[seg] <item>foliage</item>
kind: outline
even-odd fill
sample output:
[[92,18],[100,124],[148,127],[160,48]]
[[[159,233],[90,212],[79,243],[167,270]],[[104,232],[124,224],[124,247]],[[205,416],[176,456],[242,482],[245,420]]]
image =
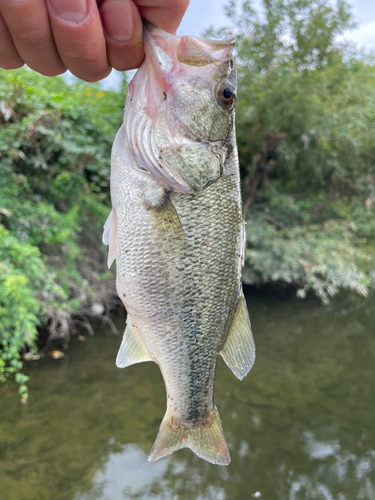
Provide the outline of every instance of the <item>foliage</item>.
[[[22,363],[20,359],[20,349],[26,345],[29,349],[34,350],[37,333],[36,327],[40,324],[39,318],[43,315],[47,315],[48,310],[54,307],[54,299],[62,301],[68,298],[62,287],[54,283],[54,277],[45,265],[41,254],[38,248],[28,243],[23,243],[8,232],[4,227],[0,224],[0,316],[1,320],[0,341],[0,381],[4,381],[10,373],[16,372],[16,381],[21,384],[19,390],[23,397],[27,397],[27,388],[25,384],[27,377],[19,372],[22,367]],[[39,297],[35,290],[40,290]]]
[[337,294],[340,288],[347,288],[365,296],[370,282],[368,275],[358,269],[354,259],[356,257],[366,261],[366,255],[355,249],[353,254],[350,229],[331,220],[319,225],[310,225],[307,232],[305,227],[297,226],[287,229],[276,226],[270,218],[261,214],[249,214],[248,219],[247,239],[249,247],[246,254],[247,265],[244,272],[244,281],[250,283],[262,283],[277,282],[292,283],[298,288],[297,293],[298,298],[305,298],[309,288],[313,289],[316,294],[324,304],[328,304],[330,298]]
[[[365,294],[370,281],[368,275],[360,270],[368,271],[375,232],[375,142],[375,68],[373,59],[342,39],[343,32],[353,26],[348,4],[341,0],[334,5],[321,0],[262,0],[260,10],[256,11],[250,1],[243,2],[240,9],[234,1],[228,4],[226,10],[232,25],[229,29],[237,35],[238,98],[237,105],[237,130],[246,217],[248,222],[245,280],[250,283],[263,283],[276,280],[294,284],[301,298],[310,287],[325,302],[342,287]],[[362,250],[365,246],[371,250],[365,254]]]
[[[96,255],[93,248],[100,246],[99,234],[108,212],[110,151],[114,136],[121,121],[124,97],[121,93],[101,90],[99,86],[76,83],[69,85],[61,78],[47,79],[23,68],[14,72],[0,71],[0,380],[4,380],[10,373],[15,373],[23,399],[27,397],[26,377],[20,372],[22,365],[20,354],[22,350],[36,351],[37,326],[47,326],[51,339],[68,335],[73,326],[74,315],[79,316],[83,309],[102,311],[104,307],[98,305],[107,293],[106,280],[112,274],[105,271],[103,252],[99,248]],[[96,239],[92,243],[92,235],[97,233]]]
[[[247,225],[247,244],[244,279],[247,283],[279,282],[293,284],[300,298],[311,288],[325,304],[342,287],[365,295],[369,285],[375,228],[375,148],[374,144],[375,110],[375,66],[372,58],[339,38],[352,25],[350,11],[344,0],[338,0],[336,5],[320,0],[262,0],[260,9],[256,11],[250,1],[243,2],[240,8],[232,1],[226,8],[231,25],[229,29],[237,35],[238,98],[237,107],[237,132]],[[0,72],[0,380],[15,372],[23,399],[27,397],[26,378],[22,375],[20,351],[34,351],[39,327],[46,326],[52,339],[67,336],[77,321],[85,324],[85,316],[103,311],[109,277],[99,240],[101,228],[108,213],[110,148],[122,117],[125,83],[121,92],[103,91],[99,86],[79,82],[69,85],[61,78],[46,79],[26,69]]]

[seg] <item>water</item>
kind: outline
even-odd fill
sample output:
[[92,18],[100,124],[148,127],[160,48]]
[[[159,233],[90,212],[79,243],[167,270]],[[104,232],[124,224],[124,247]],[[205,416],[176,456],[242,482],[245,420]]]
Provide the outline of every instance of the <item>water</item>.
[[[0,500],[113,500],[136,499],[201,500],[240,500],[258,498],[265,500],[375,500],[375,300],[341,299],[327,309],[314,300],[301,301],[256,293],[248,297],[257,347],[257,362],[243,383],[236,379],[222,361],[218,363],[215,397],[232,457],[230,467],[214,466],[199,459],[189,450],[182,450],[153,464],[146,461],[164,414],[166,401],[163,382],[157,365],[144,363],[122,370],[116,369],[114,361],[121,339],[98,329],[95,337],[83,342],[73,339],[70,349],[61,361],[48,358],[27,365],[27,373],[31,376],[29,404],[21,406],[12,386],[0,391]],[[118,318],[118,326],[123,329],[124,319]]]

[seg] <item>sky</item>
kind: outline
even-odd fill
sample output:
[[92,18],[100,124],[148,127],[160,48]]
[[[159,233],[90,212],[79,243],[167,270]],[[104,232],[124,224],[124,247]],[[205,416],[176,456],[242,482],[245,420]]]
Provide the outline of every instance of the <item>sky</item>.
[[[178,31],[178,34],[199,35],[206,28],[211,25],[219,27],[227,23],[223,11],[223,7],[227,2],[227,0],[205,0],[203,3],[202,0],[190,0],[190,4],[188,9]],[[352,9],[354,20],[358,26],[356,29],[347,33],[348,38],[366,47],[375,49],[375,2],[372,0],[347,0]],[[252,1],[255,7],[259,3],[259,0]]]
[[[223,11],[223,7],[227,2],[227,0],[190,0],[190,5],[178,30],[177,34],[182,35],[182,34],[198,36],[209,26],[220,27],[227,24],[227,21]],[[354,22],[357,24],[357,28],[346,33],[345,38],[351,40],[359,45],[371,50],[375,50],[375,0],[347,0],[352,8]],[[114,73],[101,82],[104,88],[116,88],[119,84],[119,77]],[[254,7],[258,4],[260,0],[254,0]]]

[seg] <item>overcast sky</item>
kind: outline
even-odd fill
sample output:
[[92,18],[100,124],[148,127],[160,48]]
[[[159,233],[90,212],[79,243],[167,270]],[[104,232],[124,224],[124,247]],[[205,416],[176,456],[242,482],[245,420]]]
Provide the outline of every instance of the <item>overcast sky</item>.
[[[190,0],[190,4],[188,9],[178,31],[178,34],[199,35],[208,27],[212,25],[216,27],[220,27],[228,23],[223,12],[223,7],[227,2],[227,0]],[[357,28],[346,33],[345,37],[368,49],[372,49],[375,51],[375,0],[350,0],[348,3],[352,6],[353,18],[357,25]],[[110,75],[103,83],[104,87],[110,87],[117,86],[118,80],[115,75]],[[257,5],[260,0],[255,0],[253,5]]]
[[[205,0],[203,3],[202,0],[191,0],[190,5],[183,20],[179,29],[178,34],[198,35],[211,24],[217,27],[219,27],[226,23],[226,19],[223,12],[223,6],[228,2],[225,0]],[[352,6],[352,10],[355,22],[358,24],[358,28],[348,33],[347,36],[361,45],[375,49],[375,4],[374,0],[349,0],[348,3]],[[254,5],[259,4],[259,1],[255,0]]]

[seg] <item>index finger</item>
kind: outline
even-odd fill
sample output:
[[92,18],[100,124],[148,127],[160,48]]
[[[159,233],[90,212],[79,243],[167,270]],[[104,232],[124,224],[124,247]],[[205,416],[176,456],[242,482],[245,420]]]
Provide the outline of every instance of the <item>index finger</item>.
[[106,39],[108,59],[112,67],[120,71],[138,68],[144,57],[142,38],[142,26],[141,17],[157,27],[169,32],[174,33],[179,25],[189,3],[189,0],[175,0],[172,2],[169,0],[97,0],[100,5],[100,10]]

